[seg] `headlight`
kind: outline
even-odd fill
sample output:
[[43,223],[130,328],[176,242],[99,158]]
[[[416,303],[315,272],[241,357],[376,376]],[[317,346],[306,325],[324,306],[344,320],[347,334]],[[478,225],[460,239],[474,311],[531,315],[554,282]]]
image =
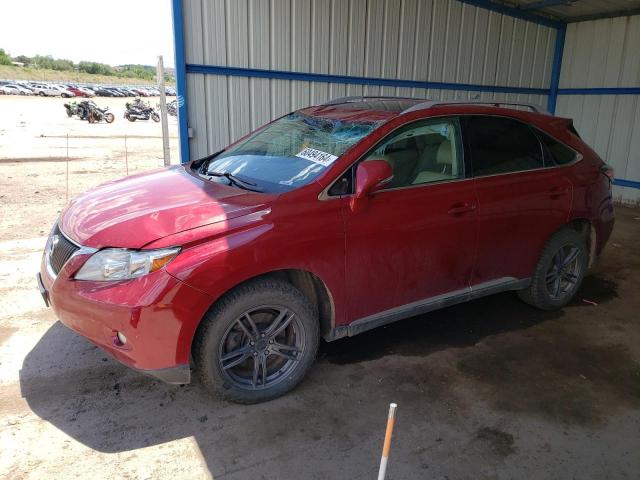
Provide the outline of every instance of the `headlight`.
[[92,256],[88,260],[75,275],[75,280],[106,281],[112,281],[133,279],[159,270],[169,263],[179,252],[180,248],[167,248],[169,249],[146,250],[108,249],[100,250]]

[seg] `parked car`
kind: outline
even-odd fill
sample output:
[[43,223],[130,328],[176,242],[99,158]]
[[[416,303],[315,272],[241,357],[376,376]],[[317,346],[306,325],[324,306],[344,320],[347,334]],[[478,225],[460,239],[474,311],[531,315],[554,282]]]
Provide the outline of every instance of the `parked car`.
[[60,96],[64,98],[70,98],[75,96],[75,94],[68,86],[59,84],[57,85],[53,85],[52,87],[60,92]]
[[13,84],[7,84],[4,86],[13,88],[17,90],[19,95],[31,95],[33,94],[33,90],[25,86],[20,84],[15,83]]
[[96,96],[92,93],[90,93],[86,90],[82,88],[73,86],[70,86],[66,89],[68,90],[76,96],[81,97],[91,97]]
[[32,83],[31,85],[35,95],[43,96],[62,96],[62,90],[53,85],[49,84],[44,84]]
[[222,151],[191,162],[107,183],[76,198],[63,210],[47,242],[38,279],[42,295],[62,322],[128,365],[174,384],[190,380],[190,361],[206,387],[232,400],[249,403],[271,399],[287,392],[300,382],[313,363],[320,337],[332,341],[425,312],[499,292],[515,290],[524,301],[543,310],[561,309],[574,297],[588,268],[601,253],[613,229],[612,170],[578,136],[570,120],[509,104],[442,103],[407,99],[349,98],[295,111],[261,128]]
[[120,96],[118,95],[117,95],[111,90],[107,88],[103,87],[96,87],[95,91],[94,89],[96,95],[98,96],[105,97],[111,97]]
[[112,92],[114,96],[119,97],[123,97],[125,96],[118,88],[114,87],[104,87],[108,90]]
[[150,96],[149,92],[144,89],[140,88],[134,88],[132,89],[136,95],[143,97],[148,97]]
[[136,96],[133,92],[129,91],[127,88],[122,87],[118,87],[117,90],[125,97],[134,97]]
[[0,94],[9,95],[20,95],[20,89],[19,91],[16,87],[9,85],[3,85],[1,86],[0,87]]

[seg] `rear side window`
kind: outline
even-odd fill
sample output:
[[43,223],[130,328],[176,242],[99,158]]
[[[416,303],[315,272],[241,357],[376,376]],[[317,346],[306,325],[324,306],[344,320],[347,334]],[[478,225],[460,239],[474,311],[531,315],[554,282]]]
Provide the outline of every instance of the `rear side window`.
[[544,133],[538,130],[537,134],[545,148],[545,166],[564,165],[573,162],[577,156],[576,152],[563,144]]
[[483,176],[542,168],[544,164],[542,149],[540,142],[529,126],[523,123],[503,117],[477,116],[470,116],[466,118],[466,126],[465,131],[467,144],[471,153],[474,176]]

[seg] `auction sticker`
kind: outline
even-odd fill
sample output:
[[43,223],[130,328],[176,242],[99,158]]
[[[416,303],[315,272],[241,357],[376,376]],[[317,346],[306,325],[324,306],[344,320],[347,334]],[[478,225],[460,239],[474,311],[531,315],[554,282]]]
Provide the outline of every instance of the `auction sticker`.
[[322,151],[307,147],[305,148],[296,155],[297,157],[305,159],[321,165],[327,167],[333,163],[338,157],[334,155]]

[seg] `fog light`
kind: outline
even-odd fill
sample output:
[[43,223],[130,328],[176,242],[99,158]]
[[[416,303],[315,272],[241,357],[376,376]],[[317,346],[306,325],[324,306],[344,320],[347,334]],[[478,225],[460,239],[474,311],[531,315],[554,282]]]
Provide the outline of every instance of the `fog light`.
[[126,340],[126,336],[122,333],[121,332],[117,332],[117,336],[118,340],[122,345],[126,344],[127,338]]

